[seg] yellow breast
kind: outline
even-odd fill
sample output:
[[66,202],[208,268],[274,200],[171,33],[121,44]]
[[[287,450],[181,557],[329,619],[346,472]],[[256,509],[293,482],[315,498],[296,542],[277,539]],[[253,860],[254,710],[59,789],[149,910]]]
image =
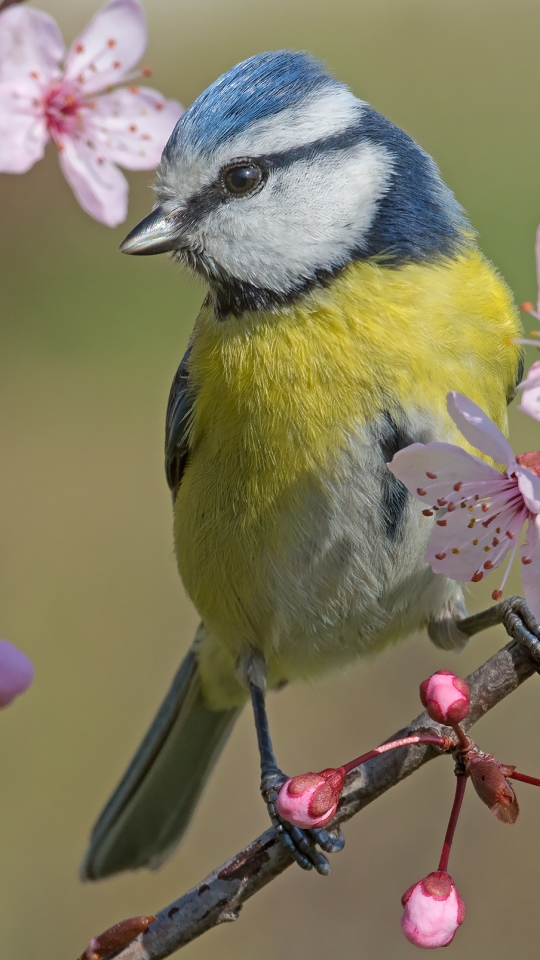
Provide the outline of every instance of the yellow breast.
[[[506,398],[516,377],[520,349],[508,341],[520,332],[519,319],[508,289],[492,267],[475,248],[457,258],[432,264],[410,264],[393,270],[372,262],[351,264],[332,284],[281,310],[218,321],[209,308],[202,311],[194,330],[190,375],[196,397],[191,438],[192,450],[175,506],[175,540],[180,573],[187,591],[207,625],[234,654],[273,620],[267,595],[257,571],[265,550],[277,556],[285,522],[308,491],[336,468],[348,436],[383,410],[420,408],[440,418],[448,434],[445,395],[451,388],[468,395],[506,431]],[[456,431],[455,441],[467,445]],[[272,643],[268,635],[261,643]]]

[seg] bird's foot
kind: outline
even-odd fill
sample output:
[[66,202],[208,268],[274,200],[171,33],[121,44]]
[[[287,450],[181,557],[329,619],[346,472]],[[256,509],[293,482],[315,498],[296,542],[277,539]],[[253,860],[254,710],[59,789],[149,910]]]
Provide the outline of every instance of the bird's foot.
[[513,596],[505,600],[499,601],[498,606],[500,613],[500,619],[510,637],[524,645],[527,649],[532,660],[540,671],[540,624],[531,612],[524,598],[519,596]]
[[345,841],[342,831],[338,828],[329,832],[323,828],[311,829],[305,829],[297,827],[282,819],[277,812],[276,803],[280,788],[288,779],[280,770],[262,777],[261,786],[261,794],[266,804],[270,818],[276,834],[284,847],[302,869],[309,870],[313,868],[321,875],[328,875],[330,871],[330,865],[326,857],[316,847],[320,847],[326,853],[335,853],[343,849]]
[[457,622],[460,631],[469,636],[499,623],[503,625],[511,638],[525,647],[536,668],[540,673],[540,624],[531,612],[524,598],[520,596],[512,596],[506,599],[501,600],[492,607]]

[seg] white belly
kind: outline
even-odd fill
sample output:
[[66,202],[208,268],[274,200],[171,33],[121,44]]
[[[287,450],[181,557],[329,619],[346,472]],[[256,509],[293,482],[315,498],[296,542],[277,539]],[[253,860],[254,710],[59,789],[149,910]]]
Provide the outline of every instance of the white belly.
[[312,676],[337,668],[425,626],[461,598],[461,588],[455,582],[434,573],[423,560],[434,520],[421,515],[425,506],[411,496],[404,497],[403,510],[394,509],[395,524],[383,505],[388,502],[388,474],[383,457],[369,430],[353,439],[337,471],[314,486],[293,517],[280,517],[280,528],[287,531],[285,551],[279,557],[267,556],[262,561],[261,575],[268,585],[272,612],[273,654],[269,658],[271,669],[287,679]]

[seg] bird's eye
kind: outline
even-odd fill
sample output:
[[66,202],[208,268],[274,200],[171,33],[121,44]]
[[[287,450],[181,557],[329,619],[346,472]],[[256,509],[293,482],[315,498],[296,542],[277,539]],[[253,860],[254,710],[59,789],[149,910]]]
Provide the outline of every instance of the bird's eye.
[[238,196],[247,194],[254,190],[262,181],[262,171],[257,165],[250,163],[242,163],[227,169],[223,176],[223,182],[226,189],[229,193]]

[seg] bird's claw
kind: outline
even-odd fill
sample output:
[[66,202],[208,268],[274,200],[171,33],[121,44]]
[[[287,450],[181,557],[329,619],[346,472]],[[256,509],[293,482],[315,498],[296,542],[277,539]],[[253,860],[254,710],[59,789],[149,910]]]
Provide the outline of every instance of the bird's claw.
[[540,671],[540,624],[532,614],[524,598],[519,596],[513,596],[499,602],[498,607],[500,618],[509,636],[526,647],[538,671]]
[[343,848],[345,841],[342,831],[338,828],[330,832],[322,828],[309,830],[297,827],[282,819],[277,812],[276,802],[280,788],[288,779],[280,770],[263,778],[261,785],[261,794],[266,804],[271,821],[277,836],[284,847],[301,868],[307,870],[315,869],[320,875],[327,875],[331,872],[328,860],[317,848],[318,846],[327,853],[339,852]]

